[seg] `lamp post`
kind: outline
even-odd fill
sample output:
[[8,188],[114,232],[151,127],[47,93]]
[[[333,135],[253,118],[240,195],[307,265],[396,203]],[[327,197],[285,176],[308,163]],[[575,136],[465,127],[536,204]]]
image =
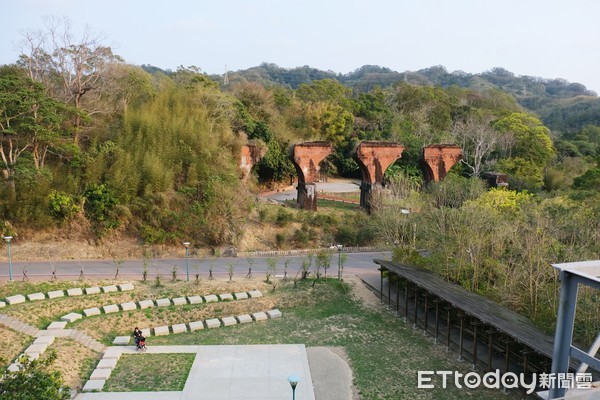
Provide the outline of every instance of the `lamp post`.
[[8,256],[9,276],[9,281],[13,281],[12,274],[12,265],[10,247],[11,239],[14,237],[10,236],[5,236],[2,238],[6,241],[7,245]]
[[[403,208],[400,210],[401,214],[405,215],[405,229],[404,227],[405,234],[405,238],[407,242],[408,240],[410,244],[410,239],[411,238],[407,237],[408,223],[409,214],[411,213],[410,209]],[[401,244],[403,244],[402,242]]]
[[344,246],[340,244],[336,245],[336,246],[338,250],[338,280],[341,280],[341,251],[343,247]]
[[295,375],[292,375],[288,377],[288,382],[289,382],[292,389],[292,391],[293,395],[292,400],[295,400],[295,393],[296,387],[300,379],[299,377]]
[[184,242],[183,245],[185,246],[186,252],[186,281],[189,281],[189,248],[190,242]]

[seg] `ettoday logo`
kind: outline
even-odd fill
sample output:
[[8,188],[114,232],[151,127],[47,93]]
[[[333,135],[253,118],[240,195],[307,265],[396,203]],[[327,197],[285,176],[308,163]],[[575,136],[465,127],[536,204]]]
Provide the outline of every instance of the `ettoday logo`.
[[509,388],[525,388],[527,394],[533,393],[537,385],[537,375],[533,373],[528,382],[524,375],[510,372],[501,374],[499,369],[482,375],[476,372],[471,372],[464,374],[457,371],[418,371],[418,378],[417,387],[423,389],[432,389],[436,386],[432,383],[434,375],[441,376],[442,382],[442,388],[447,388],[449,381],[453,383],[455,387],[460,389],[464,387],[472,389],[482,386],[492,389]]
[[441,388],[447,388],[449,383],[453,383],[455,387],[462,389],[463,387],[473,389],[482,386],[492,389],[499,389],[503,388],[512,389],[516,389],[521,388],[525,389],[527,394],[531,394],[535,391],[536,387],[545,388],[555,387],[566,388],[590,389],[592,386],[592,377],[591,373],[569,373],[549,374],[545,373],[539,374],[533,373],[527,379],[523,373],[517,374],[512,372],[500,373],[500,370],[496,370],[481,375],[477,372],[469,372],[465,374],[455,371],[418,371],[417,382],[417,387],[421,389],[432,389],[436,387],[433,381],[435,376],[441,377]]

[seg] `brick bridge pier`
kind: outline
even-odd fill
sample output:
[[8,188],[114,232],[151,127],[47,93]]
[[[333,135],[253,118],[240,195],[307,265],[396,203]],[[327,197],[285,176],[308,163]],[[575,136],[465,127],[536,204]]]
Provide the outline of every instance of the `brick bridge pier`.
[[363,141],[356,147],[354,156],[361,170],[362,174],[360,205],[370,213],[371,211],[371,205],[372,193],[381,189],[383,176],[387,168],[398,159],[401,158],[404,147],[397,143],[368,141]]
[[241,147],[240,163],[241,177],[243,179],[247,178],[250,174],[251,170],[255,164],[261,160],[262,156],[259,150],[256,145],[252,144],[246,144]]
[[437,144],[423,147],[422,156],[420,162],[424,173],[425,183],[433,182],[437,182],[444,179],[451,167],[462,158],[462,153],[461,149],[458,145],[448,144]]
[[321,161],[331,154],[332,150],[332,145],[327,142],[307,142],[294,145],[292,151],[292,160],[298,174],[297,201],[300,209],[317,211],[317,196],[316,183],[319,179],[320,165]]

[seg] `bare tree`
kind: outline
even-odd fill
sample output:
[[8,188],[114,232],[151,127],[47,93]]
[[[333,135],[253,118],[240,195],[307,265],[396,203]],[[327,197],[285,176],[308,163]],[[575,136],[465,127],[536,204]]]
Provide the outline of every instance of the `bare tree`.
[[463,151],[463,157],[462,162],[470,168],[472,176],[478,176],[481,172],[483,164],[486,159],[495,148],[500,139],[500,135],[490,124],[492,119],[490,116],[481,118],[470,116],[464,121],[457,121],[454,125],[452,131],[452,135],[460,145]]
[[111,65],[123,61],[113,53],[111,48],[102,44],[103,35],[92,32],[90,28],[86,27],[81,38],[75,39],[71,31],[71,27],[68,19],[46,18],[45,23],[45,30],[23,33],[22,52],[19,63],[26,67],[31,78],[42,82],[58,98],[62,99],[64,103],[74,106],[81,113],[76,113],[74,122],[75,132],[74,140],[77,145],[80,141],[80,133],[83,121],[81,112],[91,115],[102,112],[104,102],[100,101],[103,90]]

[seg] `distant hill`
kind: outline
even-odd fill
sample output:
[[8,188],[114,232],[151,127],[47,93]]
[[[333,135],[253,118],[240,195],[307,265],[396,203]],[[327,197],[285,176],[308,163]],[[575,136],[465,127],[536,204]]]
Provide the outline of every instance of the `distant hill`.
[[[263,63],[258,66],[242,70],[228,72],[228,80],[231,85],[237,82],[254,82],[267,86],[280,85],[290,89],[296,89],[301,85],[324,79],[335,79],[358,92],[369,91],[376,87],[389,87],[399,82],[425,86],[440,86],[446,88],[454,85],[463,88],[479,91],[487,89],[497,89],[510,94],[526,109],[537,114],[544,123],[555,132],[572,133],[580,130],[587,125],[600,126],[600,99],[595,92],[587,89],[583,84],[570,82],[563,79],[548,79],[531,76],[518,76],[503,68],[498,67],[481,73],[473,74],[460,71],[448,72],[445,67],[439,65],[416,71],[397,72],[388,68],[374,65],[365,65],[352,72],[344,74],[321,70],[307,66],[286,69],[272,63]],[[149,65],[141,65],[145,70],[151,73],[161,72],[167,74],[172,72]],[[211,79],[223,83],[223,75],[210,75]]]

